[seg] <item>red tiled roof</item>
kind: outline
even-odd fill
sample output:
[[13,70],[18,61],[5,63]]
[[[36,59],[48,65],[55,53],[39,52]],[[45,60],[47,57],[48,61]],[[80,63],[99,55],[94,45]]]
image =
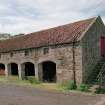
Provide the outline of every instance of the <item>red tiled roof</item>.
[[26,49],[29,48],[33,48],[45,46],[59,44],[70,43],[72,42],[74,37],[77,37],[77,40],[82,34],[89,26],[94,20],[96,18],[92,18],[90,19],[84,20],[77,22],[65,25],[60,26],[53,28],[37,32],[28,34],[23,36],[9,39],[2,41],[0,41],[0,52],[6,52],[16,50]]

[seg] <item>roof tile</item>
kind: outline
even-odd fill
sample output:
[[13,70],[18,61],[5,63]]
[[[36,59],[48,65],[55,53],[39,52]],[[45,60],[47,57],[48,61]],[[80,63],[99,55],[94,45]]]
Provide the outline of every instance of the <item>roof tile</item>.
[[6,52],[14,50],[19,50],[23,49],[32,48],[44,46],[59,44],[68,43],[72,42],[75,37],[79,38],[82,34],[85,31],[95,18],[91,18],[91,19],[84,20],[77,22],[65,25],[60,26],[53,28],[37,32],[28,34],[23,36],[9,39],[1,41],[0,42],[0,52]]

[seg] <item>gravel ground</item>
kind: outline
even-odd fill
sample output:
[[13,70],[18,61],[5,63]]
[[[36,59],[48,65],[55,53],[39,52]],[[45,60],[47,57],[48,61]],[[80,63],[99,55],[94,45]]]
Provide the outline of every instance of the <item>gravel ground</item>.
[[105,105],[105,103],[103,101],[105,98],[102,97],[104,96],[100,96],[98,95],[99,96],[88,95],[77,93],[63,93],[52,91],[50,91],[39,89],[27,87],[19,86],[8,84],[0,84],[0,105]]

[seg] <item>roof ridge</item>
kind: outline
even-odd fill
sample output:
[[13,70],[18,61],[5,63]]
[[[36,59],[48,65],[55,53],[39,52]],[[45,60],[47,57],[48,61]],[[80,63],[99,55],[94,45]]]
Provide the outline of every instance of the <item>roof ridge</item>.
[[87,28],[78,39],[78,41],[82,39],[85,34],[95,22],[99,16],[98,16],[94,18]]
[[29,35],[34,33],[43,32],[51,29],[55,29],[61,27],[68,25],[75,24],[76,23],[85,21],[97,18],[98,17],[92,17],[90,18],[84,19],[77,21],[66,24],[62,24],[57,26],[45,29],[40,30],[35,32],[25,34],[25,35]]

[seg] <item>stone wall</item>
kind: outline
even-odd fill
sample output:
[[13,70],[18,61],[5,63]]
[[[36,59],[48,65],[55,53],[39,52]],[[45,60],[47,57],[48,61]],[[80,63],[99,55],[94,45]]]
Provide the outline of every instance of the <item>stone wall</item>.
[[[74,79],[73,78],[73,58],[72,45],[69,44],[69,45],[50,46],[48,47],[49,49],[49,53],[45,54],[43,54],[44,47],[40,48],[32,49],[28,49],[29,53],[28,56],[25,56],[25,52],[24,50],[20,51],[16,51],[7,53],[3,53],[1,54],[0,63],[6,64],[8,66],[8,64],[13,63],[14,63],[18,64],[19,70],[23,67],[20,66],[25,62],[31,62],[35,64],[35,68],[36,76],[39,77],[40,77],[40,69],[39,65],[43,62],[47,61],[51,61],[55,63],[56,63],[57,80],[57,82],[62,82],[70,80]],[[76,72],[76,79],[79,84],[82,80],[82,58],[81,47],[79,44],[75,46],[75,60],[76,64],[75,68]],[[20,71],[19,71],[20,77],[21,79],[21,75],[22,71]],[[11,57],[11,53],[13,54]],[[7,72],[7,71],[9,72],[7,69],[6,71]],[[9,69],[8,68],[8,67],[5,68]],[[5,73],[7,74],[9,73]]]
[[101,58],[100,43],[100,38],[103,34],[105,37],[105,34],[103,33],[104,29],[104,25],[101,19],[100,18],[99,16],[94,23],[85,34],[85,35],[81,42],[82,49],[82,53],[83,67],[83,82],[88,82],[89,77],[94,69],[94,68],[97,63]]

